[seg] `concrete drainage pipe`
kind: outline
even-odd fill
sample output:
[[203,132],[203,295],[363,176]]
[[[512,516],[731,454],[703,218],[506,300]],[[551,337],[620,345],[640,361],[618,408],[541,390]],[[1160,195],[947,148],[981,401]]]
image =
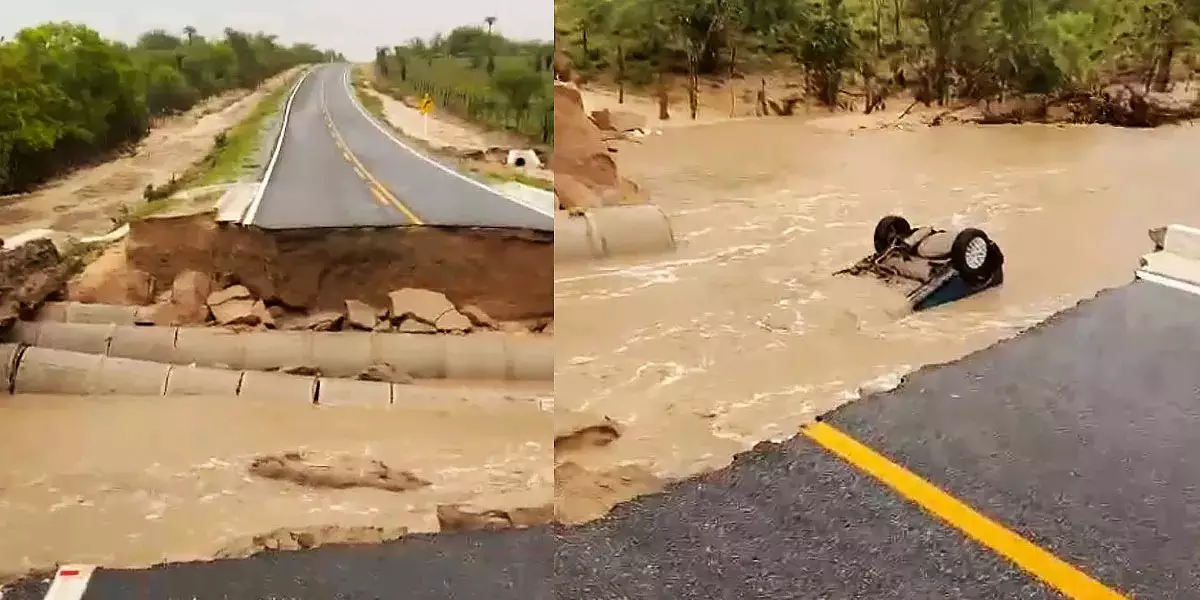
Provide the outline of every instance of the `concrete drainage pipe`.
[[359,332],[261,331],[240,333],[218,328],[161,327],[45,321],[15,323],[7,340],[36,347],[163,363],[254,371],[268,371],[291,367],[310,367],[328,377],[354,377],[373,365],[384,364],[418,379],[442,379],[552,381],[554,374],[554,341],[548,336],[516,335],[492,332],[460,336]]
[[624,255],[665,252],[675,250],[676,244],[668,218],[659,207],[652,205],[630,205],[595,208],[578,215],[571,215],[564,211],[557,213],[555,220],[555,261],[565,261],[596,259]]
[[244,371],[173,365],[15,344],[0,344],[0,393],[9,392],[19,394],[166,396],[237,396],[261,400],[276,400],[325,405],[345,405],[396,406],[410,409],[441,410],[468,403],[476,407],[501,407],[521,403],[540,403],[542,399],[534,396],[522,397],[500,390],[472,389],[468,391],[439,386],[435,387],[374,381],[295,375],[273,372]]

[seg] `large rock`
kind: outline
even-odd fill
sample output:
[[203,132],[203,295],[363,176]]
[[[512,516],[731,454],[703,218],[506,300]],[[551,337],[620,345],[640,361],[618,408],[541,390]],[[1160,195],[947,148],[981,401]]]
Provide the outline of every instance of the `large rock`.
[[261,321],[261,316],[265,311],[260,312],[257,307],[262,303],[252,299],[232,299],[218,304],[213,304],[209,307],[216,321],[222,325],[258,325]]
[[32,240],[8,250],[0,250],[0,329],[19,317],[22,312],[34,310],[52,295],[64,289],[72,267],[68,261],[63,261],[54,243],[48,238]]
[[389,293],[391,304],[390,314],[393,320],[408,318],[415,319],[434,326],[443,314],[457,310],[444,294],[430,290],[411,288],[403,288]]
[[359,300],[346,300],[346,321],[349,326],[365,330],[371,330],[375,328],[380,311],[373,307]]
[[207,305],[208,298],[212,294],[214,283],[210,275],[195,270],[186,270],[177,275],[172,283],[171,302],[175,319],[181,324],[192,324],[205,322],[209,314],[209,309]]
[[211,293],[206,300],[209,305],[221,304],[230,300],[241,299],[250,299],[252,296],[251,292],[244,285],[234,285],[219,291]]

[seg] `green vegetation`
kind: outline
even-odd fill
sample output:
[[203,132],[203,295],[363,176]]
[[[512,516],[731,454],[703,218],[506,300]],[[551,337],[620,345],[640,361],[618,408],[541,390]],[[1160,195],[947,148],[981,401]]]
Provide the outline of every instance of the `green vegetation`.
[[298,75],[285,84],[281,85],[259,101],[248,116],[215,139],[214,149],[201,164],[201,172],[194,183],[199,186],[236,181],[244,172],[248,161],[252,160],[259,149],[263,138],[262,133],[269,119],[278,114],[299,77]]
[[249,168],[262,166],[249,164],[261,144],[263,131],[269,118],[278,113],[301,75],[297,74],[291,80],[275,89],[259,101],[247,117],[228,129],[214,136],[214,144],[204,158],[192,165],[180,176],[173,175],[169,181],[159,187],[147,186],[142,196],[148,201],[128,213],[122,221],[133,220],[171,208],[171,203],[162,201],[185,189],[236,181]]
[[341,57],[306,45],[280,46],[272,35],[225,30],[221,39],[208,40],[190,26],[179,37],[160,30],[146,33],[132,46],[104,39],[86,26],[69,23],[51,23],[19,31],[13,39],[0,42],[0,193],[24,191],[71,168],[93,162],[142,139],[148,132],[152,119],[185,111],[207,96],[237,88],[252,88],[274,75],[299,64]]
[[865,87],[870,111],[873,98],[905,89],[920,101],[943,104],[952,99],[991,99],[1020,94],[1096,94],[1107,84],[1122,83],[1138,93],[1168,90],[1173,77],[1188,76],[1200,66],[1200,0],[561,0],[556,3],[557,50],[570,62],[561,67],[585,76],[611,75],[621,86],[660,83],[662,74],[686,74],[694,111],[699,78],[797,66],[803,72],[808,95],[833,107],[851,84]]
[[553,182],[532,176],[520,170],[497,166],[489,168],[469,164],[465,166],[468,171],[477,175],[486,182],[516,182],[531,187],[548,191],[553,191]]
[[492,31],[495,17],[484,19],[487,27],[469,26],[458,27],[446,35],[437,34],[428,40],[414,39],[402,46],[377,49],[375,64],[377,89],[395,97],[430,95],[437,109],[486,126],[507,130],[530,138],[534,143],[551,144],[553,139],[552,45],[546,42],[510,40]]

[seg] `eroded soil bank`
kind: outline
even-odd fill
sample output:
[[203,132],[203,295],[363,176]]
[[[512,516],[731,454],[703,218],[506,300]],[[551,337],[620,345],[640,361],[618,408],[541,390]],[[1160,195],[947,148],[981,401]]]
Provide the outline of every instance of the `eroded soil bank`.
[[160,562],[243,556],[269,548],[296,548],[343,542],[376,542],[406,533],[518,526],[544,522],[551,517],[552,485],[550,416],[529,403],[485,410],[465,405],[441,411],[355,407],[322,408],[303,403],[260,402],[245,398],[180,398],[1,396],[0,438],[10,459],[0,470],[0,582],[62,562],[138,567]]
[[176,277],[187,270],[210,274],[220,287],[239,283],[264,302],[307,311],[343,310],[348,299],[379,307],[389,306],[388,293],[401,288],[427,289],[445,294],[456,306],[475,305],[492,318],[502,320],[536,319],[553,316],[553,250],[551,234],[502,230],[422,228],[270,231],[215,223],[209,214],[152,218],[132,223],[129,238],[108,250],[72,287],[72,298],[78,301],[145,305],[170,289]]

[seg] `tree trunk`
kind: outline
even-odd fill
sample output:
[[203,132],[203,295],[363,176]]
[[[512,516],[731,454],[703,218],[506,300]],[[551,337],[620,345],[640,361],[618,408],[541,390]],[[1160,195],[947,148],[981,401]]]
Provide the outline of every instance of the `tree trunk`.
[[659,119],[665,121],[670,119],[669,110],[669,92],[660,72],[657,77],[658,81],[658,85],[657,96],[659,112]]
[[618,99],[618,104],[624,104],[625,94],[625,71],[626,65],[622,42],[618,42],[617,47],[617,58]]
[[894,40],[898,45],[901,40],[901,30],[903,6],[903,0],[893,0],[894,36]]
[[582,38],[582,48],[584,56],[587,57],[589,54],[588,37],[587,32],[587,28],[581,28]]
[[693,60],[689,75],[689,104],[691,119],[696,121],[698,114],[698,66]]
[[875,35],[875,42],[876,56],[881,59],[884,57],[882,37],[882,11],[881,0],[873,0],[874,23]]
[[1155,68],[1154,91],[1159,92],[1167,92],[1170,86],[1171,74],[1176,46],[1173,42],[1168,42],[1159,57]]

